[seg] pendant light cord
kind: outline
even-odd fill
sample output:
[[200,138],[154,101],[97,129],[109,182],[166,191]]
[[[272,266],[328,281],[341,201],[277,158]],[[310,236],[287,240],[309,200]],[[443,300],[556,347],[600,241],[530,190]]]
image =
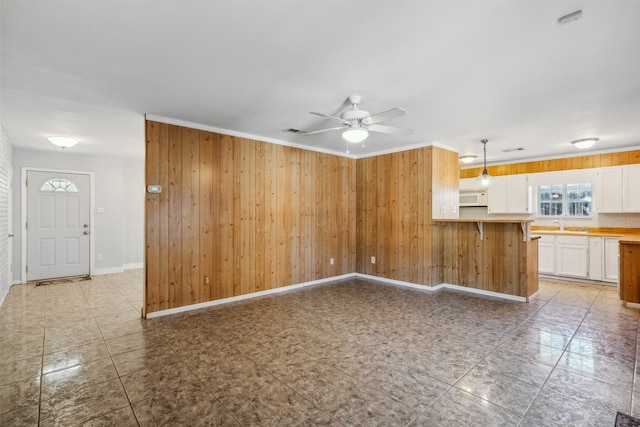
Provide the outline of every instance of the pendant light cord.
[[488,175],[488,173],[486,165],[486,143],[489,141],[485,139],[480,141],[483,143],[484,157],[484,166],[482,174],[484,175]]

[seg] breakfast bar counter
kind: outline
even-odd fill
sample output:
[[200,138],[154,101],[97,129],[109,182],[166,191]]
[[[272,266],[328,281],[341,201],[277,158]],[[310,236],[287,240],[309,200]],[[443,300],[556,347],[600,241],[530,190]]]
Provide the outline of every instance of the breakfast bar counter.
[[462,218],[458,219],[434,219],[433,232],[438,235],[438,241],[442,243],[433,258],[440,282],[478,290],[488,294],[498,294],[502,296],[510,296],[519,301],[527,301],[534,296],[538,289],[538,239],[530,237],[531,219],[513,219]]

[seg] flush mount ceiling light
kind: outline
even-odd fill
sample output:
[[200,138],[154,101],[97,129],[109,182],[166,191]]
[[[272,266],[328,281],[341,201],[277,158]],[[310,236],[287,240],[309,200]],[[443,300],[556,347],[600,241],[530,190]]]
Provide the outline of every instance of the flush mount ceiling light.
[[486,145],[488,141],[488,140],[484,139],[480,141],[483,145],[484,159],[484,167],[482,172],[478,177],[482,186],[484,187],[488,187],[490,183],[491,177],[487,170],[486,163]]
[[351,143],[358,143],[364,141],[368,136],[368,132],[366,129],[358,127],[351,127],[343,132],[342,137],[347,141]]
[[571,142],[576,148],[583,149],[589,148],[593,146],[599,139],[600,138],[584,138],[586,139],[582,139],[576,140]]
[[459,157],[459,160],[463,163],[467,164],[472,162],[478,157],[475,155],[464,155]]
[[70,137],[58,136],[51,136],[47,138],[51,143],[63,149],[69,148],[74,146],[79,142],[74,138]]

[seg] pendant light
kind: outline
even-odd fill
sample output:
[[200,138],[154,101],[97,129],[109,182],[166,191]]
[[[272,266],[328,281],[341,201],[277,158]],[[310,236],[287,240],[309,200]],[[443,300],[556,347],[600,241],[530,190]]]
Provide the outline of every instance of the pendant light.
[[488,140],[484,139],[480,141],[483,145],[484,157],[484,167],[482,172],[478,177],[482,186],[487,188],[490,184],[491,177],[487,170],[486,161],[486,145],[488,141]]

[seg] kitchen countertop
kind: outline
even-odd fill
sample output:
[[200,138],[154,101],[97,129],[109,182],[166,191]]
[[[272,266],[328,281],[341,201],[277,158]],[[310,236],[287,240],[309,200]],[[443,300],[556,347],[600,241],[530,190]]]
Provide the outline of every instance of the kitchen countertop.
[[563,230],[561,230],[557,227],[531,226],[531,234],[544,235],[557,235],[580,236],[609,237],[619,238],[621,243],[634,244],[640,244],[640,229],[634,228],[589,228],[585,231],[577,227],[567,227]]

